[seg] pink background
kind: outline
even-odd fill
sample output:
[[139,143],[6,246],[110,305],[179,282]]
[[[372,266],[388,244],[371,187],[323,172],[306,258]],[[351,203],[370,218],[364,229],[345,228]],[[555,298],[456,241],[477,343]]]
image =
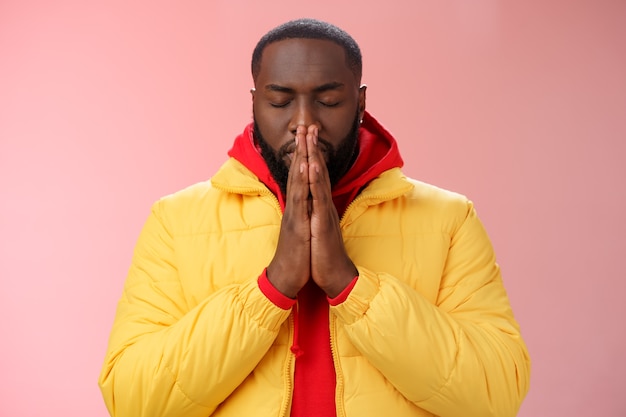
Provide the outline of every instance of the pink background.
[[496,247],[510,297],[533,358],[532,387],[519,416],[626,416],[626,288],[624,268],[626,225],[626,2],[620,1],[353,1],[320,0],[313,3],[282,1],[106,2],[1,0],[0,9],[0,416],[107,416],[96,384],[115,310],[136,239],[153,200],[210,176],[222,162],[233,138],[251,118],[249,60],[253,46],[264,32],[287,19],[303,16],[323,18],[346,28],[363,49],[369,110],[397,136],[409,175],[464,193],[474,200]]

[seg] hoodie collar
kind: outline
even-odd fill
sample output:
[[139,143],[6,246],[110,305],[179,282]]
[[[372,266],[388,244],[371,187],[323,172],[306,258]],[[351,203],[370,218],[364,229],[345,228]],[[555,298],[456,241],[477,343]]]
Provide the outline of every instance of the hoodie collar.
[[[358,141],[359,153],[353,165],[349,170],[333,188],[332,193],[334,203],[340,216],[365,185],[389,169],[403,167],[403,162],[398,149],[397,143],[391,134],[372,116],[366,111],[360,127]],[[285,205],[283,196],[278,185],[272,176],[254,141],[253,134],[253,126],[251,122],[235,140],[233,146],[227,154],[237,160],[247,168],[276,195],[283,211]]]

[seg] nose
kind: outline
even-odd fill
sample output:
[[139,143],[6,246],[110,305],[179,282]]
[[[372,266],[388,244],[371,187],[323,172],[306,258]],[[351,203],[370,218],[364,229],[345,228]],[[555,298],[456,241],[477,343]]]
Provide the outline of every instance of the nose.
[[297,126],[302,125],[307,127],[313,124],[317,124],[319,128],[319,123],[315,109],[312,103],[309,103],[308,100],[301,99],[295,101],[294,111],[290,121],[289,129],[291,133],[295,135]]

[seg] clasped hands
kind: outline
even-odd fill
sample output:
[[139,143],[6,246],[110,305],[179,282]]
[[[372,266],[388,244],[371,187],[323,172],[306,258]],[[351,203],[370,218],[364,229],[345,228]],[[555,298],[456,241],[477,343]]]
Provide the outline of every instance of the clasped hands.
[[300,124],[297,128],[295,139],[296,147],[291,159],[285,201],[285,208],[276,251],[273,259],[266,270],[268,278],[275,288],[288,297],[295,298],[300,289],[311,279],[331,298],[338,296],[359,273],[346,253],[339,224],[339,218],[332,199],[330,181],[323,153],[318,143],[318,128],[315,124],[307,127]]

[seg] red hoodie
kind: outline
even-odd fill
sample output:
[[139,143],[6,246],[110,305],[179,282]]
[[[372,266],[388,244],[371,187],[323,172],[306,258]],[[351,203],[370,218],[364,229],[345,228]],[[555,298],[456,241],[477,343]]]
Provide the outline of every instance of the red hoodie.
[[[298,304],[294,309],[295,328],[292,350],[296,355],[295,374],[291,413],[293,417],[336,417],[335,396],[336,377],[330,343],[328,307],[345,301],[358,278],[357,276],[348,287],[334,299],[327,298],[322,290],[311,280],[299,293],[297,299]],[[358,139],[359,153],[352,167],[332,189],[333,200],[340,217],[364,186],[386,170],[404,165],[395,140],[369,113],[365,112]],[[253,125],[249,124],[236,139],[228,155],[238,160],[254,173],[277,197],[284,212],[285,199],[267,167],[253,138]],[[259,279],[259,286],[263,293],[275,304],[284,309],[292,308],[297,301],[285,296],[274,288],[263,271]]]

